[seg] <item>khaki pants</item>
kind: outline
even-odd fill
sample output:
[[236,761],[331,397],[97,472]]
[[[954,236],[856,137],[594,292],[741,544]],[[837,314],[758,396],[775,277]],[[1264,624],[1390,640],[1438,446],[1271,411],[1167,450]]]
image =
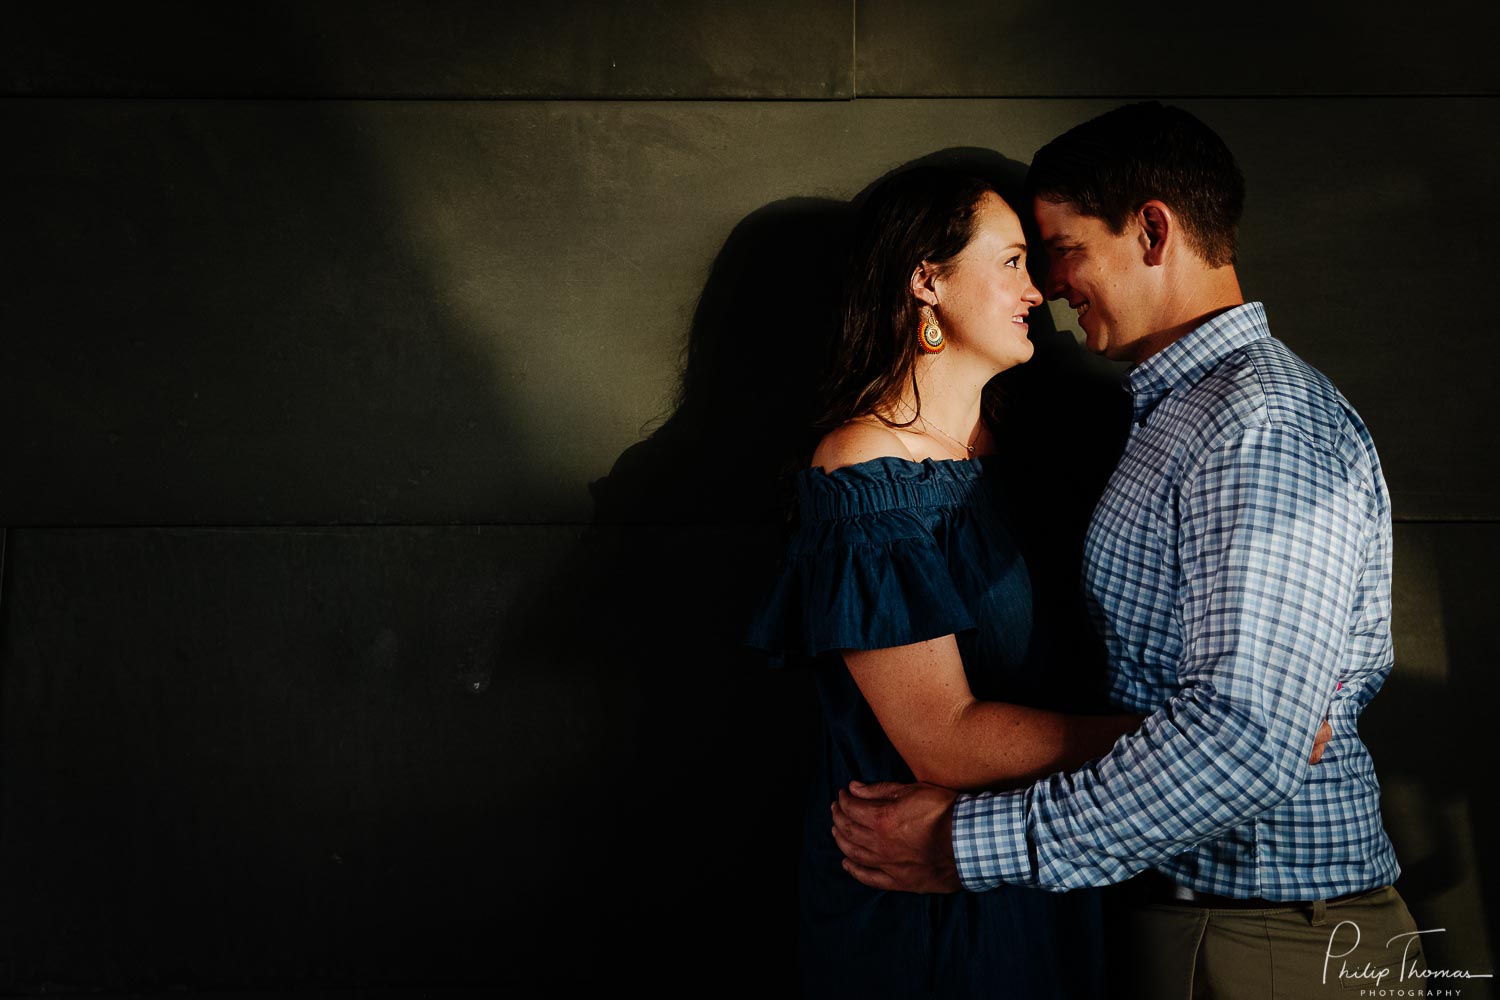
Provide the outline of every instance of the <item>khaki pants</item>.
[[1426,969],[1416,925],[1396,890],[1388,886],[1346,900],[1259,909],[1207,909],[1184,904],[1156,903],[1138,905],[1127,911],[1120,933],[1128,950],[1129,966],[1116,971],[1130,979],[1133,989],[1120,992],[1146,1000],[1298,1000],[1305,997],[1378,998],[1383,990],[1424,986],[1424,980],[1410,978],[1413,969]]

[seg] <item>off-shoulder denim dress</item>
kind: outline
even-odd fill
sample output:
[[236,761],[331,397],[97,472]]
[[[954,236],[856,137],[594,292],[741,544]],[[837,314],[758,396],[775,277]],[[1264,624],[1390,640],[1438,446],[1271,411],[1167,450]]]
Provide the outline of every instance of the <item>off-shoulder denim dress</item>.
[[1094,891],[1060,894],[1009,886],[987,892],[930,896],[869,890],[844,873],[830,830],[829,804],[849,781],[915,780],[845,668],[837,650],[885,648],[955,634],[972,693],[980,699],[1049,706],[1066,705],[1074,678],[1044,661],[1033,629],[1031,578],[1007,525],[997,460],[945,461],[881,458],[834,470],[806,469],[796,479],[799,523],[781,572],[751,626],[747,642],[772,654],[773,663],[814,668],[823,726],[806,816],[801,864],[801,966],[809,997],[965,996],[1035,1000],[1104,995],[1099,899]]

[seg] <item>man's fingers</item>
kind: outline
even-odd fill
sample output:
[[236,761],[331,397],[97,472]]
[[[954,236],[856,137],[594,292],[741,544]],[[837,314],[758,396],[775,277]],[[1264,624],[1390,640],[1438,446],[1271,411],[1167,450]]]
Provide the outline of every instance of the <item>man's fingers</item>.
[[861,865],[846,858],[843,863],[844,870],[861,883],[874,889],[894,890],[896,885],[893,879],[880,869]]
[[849,836],[836,825],[833,829],[833,836],[836,844],[840,851],[846,858],[862,865],[871,866],[878,865],[883,859],[876,853],[863,844],[849,838]]
[[868,863],[874,858],[873,852],[882,846],[878,836],[869,825],[859,822],[845,807],[846,801],[859,809],[868,805],[849,798],[841,791],[839,800],[832,808],[833,829],[835,841],[842,853]]
[[872,838],[871,832],[868,827],[856,821],[842,807],[842,803],[836,803],[832,810],[833,829],[836,840],[846,855],[849,851],[845,845],[865,847],[870,845]]
[[875,817],[884,803],[890,800],[883,798],[858,798],[849,791],[840,789],[835,810],[844,814],[853,823],[867,827],[873,827]]
[[868,784],[856,781],[851,781],[848,787],[849,792],[858,798],[869,799],[888,799],[895,798],[906,785],[896,782],[883,782]]

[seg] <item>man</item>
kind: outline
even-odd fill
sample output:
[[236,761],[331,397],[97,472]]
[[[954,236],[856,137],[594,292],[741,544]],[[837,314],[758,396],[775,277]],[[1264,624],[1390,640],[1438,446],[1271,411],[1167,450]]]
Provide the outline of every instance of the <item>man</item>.
[[[1050,264],[1045,293],[1074,307],[1091,350],[1134,365],[1127,378],[1136,420],[1122,458],[1093,516],[1085,548],[1085,591],[1108,652],[1111,696],[1119,709],[1153,713],[1106,757],[1071,775],[1055,775],[1019,791],[969,796],[926,785],[851,786],[834,807],[835,832],[851,875],[876,888],[929,892],[987,889],[1007,882],[1061,890],[1120,882],[1142,872],[1129,927],[1139,938],[1137,991],[1150,998],[1324,995],[1345,986],[1390,986],[1422,959],[1416,928],[1391,884],[1400,872],[1379,815],[1378,784],[1354,724],[1390,671],[1391,526],[1388,496],[1371,438],[1359,417],[1328,380],[1271,337],[1261,304],[1243,300],[1233,264],[1244,179],[1220,137],[1183,110],[1149,103],[1123,107],[1077,127],[1039,150],[1026,182]],[[1314,734],[1326,717],[1335,734],[1321,765],[1308,765]]]

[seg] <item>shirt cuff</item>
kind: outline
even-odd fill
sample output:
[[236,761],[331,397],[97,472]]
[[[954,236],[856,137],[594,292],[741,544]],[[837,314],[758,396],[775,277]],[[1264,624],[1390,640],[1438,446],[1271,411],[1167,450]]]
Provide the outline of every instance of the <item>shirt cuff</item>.
[[1025,790],[997,793],[986,792],[976,796],[959,795],[953,808],[953,848],[960,878],[964,888],[970,891],[984,891],[1003,884],[1036,885],[1026,833]]

